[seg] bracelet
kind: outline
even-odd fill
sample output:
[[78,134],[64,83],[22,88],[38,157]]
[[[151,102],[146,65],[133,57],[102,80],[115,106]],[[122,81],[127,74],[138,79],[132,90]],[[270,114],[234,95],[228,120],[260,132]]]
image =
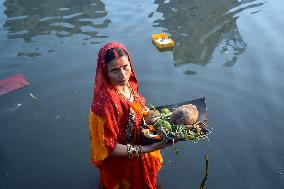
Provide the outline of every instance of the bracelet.
[[141,145],[136,146],[138,145],[136,145],[132,146],[131,144],[127,144],[127,149],[128,157],[131,158],[135,158],[137,159],[142,156],[142,149]]
[[129,144],[127,144],[127,149],[128,157],[131,158],[132,150],[132,146]]
[[133,151],[132,158],[134,158],[138,159],[139,157],[139,150],[137,146],[136,145],[132,148],[135,149]]
[[138,146],[139,150],[138,151],[139,157],[142,157],[142,146],[140,145]]

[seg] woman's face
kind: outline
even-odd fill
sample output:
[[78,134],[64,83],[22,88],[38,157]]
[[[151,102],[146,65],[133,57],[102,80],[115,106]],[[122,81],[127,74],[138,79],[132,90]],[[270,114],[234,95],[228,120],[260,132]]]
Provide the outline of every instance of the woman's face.
[[110,81],[113,86],[117,86],[118,85],[123,86],[127,85],[130,77],[131,72],[131,68],[130,63],[127,56],[123,56],[118,58],[117,58],[108,63],[107,64],[107,68],[108,74]]

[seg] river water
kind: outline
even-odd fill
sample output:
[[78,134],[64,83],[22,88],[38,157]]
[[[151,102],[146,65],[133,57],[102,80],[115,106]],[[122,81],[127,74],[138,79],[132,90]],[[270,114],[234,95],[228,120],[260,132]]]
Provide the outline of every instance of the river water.
[[[284,5],[282,0],[200,0],[167,0],[133,1],[87,0],[78,1],[66,0],[8,0],[0,2],[0,79],[22,72],[32,85],[0,97],[0,189],[32,188],[49,189],[53,188],[86,189],[97,188],[99,172],[90,165],[89,149],[88,112],[93,93],[93,84],[98,50],[106,42],[116,40],[126,45],[130,52],[134,63],[134,68],[140,83],[140,93],[145,96],[147,102],[156,105],[170,104],[199,98],[206,97],[209,123],[213,131],[208,139],[197,143],[181,142],[177,146],[181,151],[177,156],[172,148],[163,150],[164,164],[158,178],[162,189],[199,189],[205,174],[205,153],[209,156],[208,176],[204,187],[210,189],[253,189],[284,188],[284,130],[283,123],[284,103],[283,99],[284,89],[284,58],[283,51],[284,37]],[[151,34],[165,32],[175,41],[174,50],[160,51],[151,43]]]

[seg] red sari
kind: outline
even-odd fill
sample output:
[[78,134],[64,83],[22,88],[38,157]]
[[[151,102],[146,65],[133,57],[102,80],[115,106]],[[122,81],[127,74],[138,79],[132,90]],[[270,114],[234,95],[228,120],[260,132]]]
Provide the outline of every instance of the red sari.
[[100,188],[113,189],[155,189],[157,174],[161,167],[163,159],[162,158],[159,150],[150,153],[144,154],[139,159],[124,157],[109,157],[117,143],[127,145],[129,137],[126,137],[126,129],[130,118],[132,117],[133,123],[133,127],[131,130],[131,143],[137,145],[141,144],[141,134],[140,125],[143,115],[142,113],[145,108],[145,100],[138,92],[138,82],[135,76],[133,69],[129,80],[130,85],[133,90],[135,95],[134,101],[130,102],[125,98],[117,93],[116,91],[110,83],[107,74],[107,70],[104,59],[107,50],[111,48],[122,48],[127,52],[129,61],[132,69],[132,63],[127,49],[122,45],[115,42],[107,44],[100,49],[97,63],[93,102],[90,109],[89,122],[91,149],[91,163],[98,168],[100,173]]

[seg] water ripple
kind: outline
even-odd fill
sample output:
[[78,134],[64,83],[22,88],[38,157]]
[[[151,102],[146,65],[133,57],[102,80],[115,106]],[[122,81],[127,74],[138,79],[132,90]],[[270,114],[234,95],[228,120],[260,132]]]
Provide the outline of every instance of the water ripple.
[[[63,0],[54,1],[50,2],[49,0],[37,1],[33,1],[31,7],[31,2],[27,1],[14,1],[6,0],[3,5],[7,8],[3,11],[7,18],[4,22],[3,27],[7,32],[7,38],[12,39],[19,38],[24,39],[25,43],[33,42],[36,37],[43,35],[47,35],[52,38],[51,34],[59,38],[70,37],[75,35],[79,36],[83,34],[89,36],[89,39],[102,38],[109,37],[103,30],[108,27],[111,22],[111,20],[107,18],[108,13],[105,8],[105,4],[99,0],[84,0],[79,3]],[[22,52],[17,55],[23,55]],[[93,43],[97,41],[89,41]],[[39,39],[39,46],[41,41]],[[31,53],[37,53],[36,51]]]
[[156,11],[162,14],[162,16],[153,21],[153,27],[162,27],[175,41],[175,46],[173,53],[175,65],[181,65],[190,64],[205,65],[211,62],[212,57],[215,50],[220,44],[223,44],[223,48],[232,50],[233,57],[223,63],[226,66],[233,66],[237,61],[238,57],[244,53],[246,45],[242,38],[238,28],[237,21],[239,14],[245,10],[262,7],[263,3],[259,3],[254,0],[242,1],[236,1],[232,0],[228,1],[193,1],[189,2],[185,1],[181,1],[178,3],[171,1],[167,2],[160,0],[155,1],[158,7]]

